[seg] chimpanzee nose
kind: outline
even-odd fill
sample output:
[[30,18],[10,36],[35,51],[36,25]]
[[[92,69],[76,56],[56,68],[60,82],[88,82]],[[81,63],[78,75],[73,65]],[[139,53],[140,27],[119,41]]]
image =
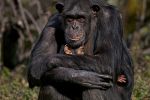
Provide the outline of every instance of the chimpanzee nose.
[[76,21],[75,21],[72,26],[72,29],[78,29],[79,28]]

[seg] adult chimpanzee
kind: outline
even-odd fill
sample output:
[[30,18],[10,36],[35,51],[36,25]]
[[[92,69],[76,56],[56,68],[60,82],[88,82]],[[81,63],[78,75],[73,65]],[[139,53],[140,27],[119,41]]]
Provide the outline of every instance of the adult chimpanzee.
[[133,70],[131,60],[126,46],[122,38],[122,32],[123,34],[121,19],[121,15],[117,9],[101,0],[61,0],[56,4],[56,8],[59,12],[50,18],[42,33],[40,38],[32,50],[30,66],[28,72],[28,79],[30,87],[40,86],[39,100],[130,100],[133,86]]

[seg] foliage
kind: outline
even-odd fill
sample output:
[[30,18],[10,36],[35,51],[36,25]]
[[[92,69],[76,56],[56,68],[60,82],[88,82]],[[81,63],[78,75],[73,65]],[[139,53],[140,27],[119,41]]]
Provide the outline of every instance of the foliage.
[[[141,69],[135,69],[135,79],[134,77],[135,81],[135,84],[133,94],[133,100],[149,100],[150,98],[150,83],[149,85],[150,81],[150,56],[143,56],[143,59],[138,61],[143,62],[141,63],[140,63],[136,66],[140,66],[140,67],[138,67]],[[140,68],[141,67],[143,67],[144,68]]]
[[37,100],[38,94],[38,88],[32,89],[34,90],[29,89],[27,82],[25,78],[25,66],[21,66],[17,67],[15,71],[12,72],[6,68],[5,67],[0,75],[0,100]]

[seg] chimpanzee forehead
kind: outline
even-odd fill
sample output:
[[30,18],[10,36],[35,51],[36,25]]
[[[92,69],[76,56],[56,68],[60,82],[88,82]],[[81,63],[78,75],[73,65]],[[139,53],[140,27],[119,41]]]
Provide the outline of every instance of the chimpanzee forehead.
[[90,9],[91,5],[89,1],[90,0],[65,0],[64,5],[64,11],[66,12],[71,11],[75,13],[82,11],[80,12],[84,11],[82,12],[88,12]]

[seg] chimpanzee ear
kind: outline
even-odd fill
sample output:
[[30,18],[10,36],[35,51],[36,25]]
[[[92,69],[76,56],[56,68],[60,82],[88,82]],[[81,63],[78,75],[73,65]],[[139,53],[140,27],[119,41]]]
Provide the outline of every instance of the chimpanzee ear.
[[98,12],[100,9],[101,8],[97,5],[92,5],[91,9],[92,9],[93,12]]
[[57,3],[55,6],[59,13],[61,13],[63,11],[64,5],[63,3]]
[[97,16],[97,13],[100,9],[101,8],[97,5],[92,5],[92,8],[91,6],[93,16]]

